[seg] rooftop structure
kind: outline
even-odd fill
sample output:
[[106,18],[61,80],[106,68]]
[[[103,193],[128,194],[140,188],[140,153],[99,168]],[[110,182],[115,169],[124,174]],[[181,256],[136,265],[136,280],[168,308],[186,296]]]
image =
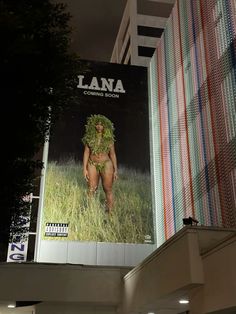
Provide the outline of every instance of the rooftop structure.
[[171,12],[175,0],[158,1],[142,0],[128,0],[123,16],[110,61],[115,63],[148,66],[148,65],[162,34],[167,20]]

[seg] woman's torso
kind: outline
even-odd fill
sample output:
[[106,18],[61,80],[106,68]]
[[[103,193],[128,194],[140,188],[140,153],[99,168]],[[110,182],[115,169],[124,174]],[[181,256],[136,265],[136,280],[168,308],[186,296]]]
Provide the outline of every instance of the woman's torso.
[[110,159],[109,154],[110,153],[99,153],[95,154],[91,153],[90,154],[89,158],[93,161],[98,162],[102,162]]
[[90,157],[89,157],[92,161],[97,162],[103,162],[110,159],[109,155],[110,149],[112,144],[110,143],[106,143],[104,146],[104,142],[102,137],[98,138],[97,137],[94,147],[89,147],[90,149]]

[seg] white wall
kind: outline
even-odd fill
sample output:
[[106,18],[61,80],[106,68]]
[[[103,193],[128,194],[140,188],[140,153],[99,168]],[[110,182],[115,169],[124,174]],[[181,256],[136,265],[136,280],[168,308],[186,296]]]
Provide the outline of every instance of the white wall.
[[94,242],[90,242],[46,240],[41,240],[39,244],[39,254],[36,262],[47,263],[67,263],[78,264],[93,265],[116,266],[135,266],[155,250],[155,244],[137,244]]

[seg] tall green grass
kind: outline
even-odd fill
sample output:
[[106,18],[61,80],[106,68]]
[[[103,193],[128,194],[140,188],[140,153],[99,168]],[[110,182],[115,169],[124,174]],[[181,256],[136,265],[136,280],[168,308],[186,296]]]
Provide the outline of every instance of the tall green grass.
[[145,243],[145,239],[149,238],[153,239],[153,223],[150,184],[150,179],[149,175],[125,168],[119,168],[119,179],[113,184],[113,190],[115,202],[111,216],[105,213],[105,196],[100,183],[98,190],[94,198],[88,198],[87,193],[87,185],[83,177],[81,164],[77,163],[73,160],[69,160],[62,163],[50,162],[49,161],[46,176],[45,197],[44,202],[42,234],[44,234],[44,230],[46,222],[59,223],[69,223],[69,233],[67,238],[44,237],[44,239],[73,240],[85,241],[108,242],[135,243]]

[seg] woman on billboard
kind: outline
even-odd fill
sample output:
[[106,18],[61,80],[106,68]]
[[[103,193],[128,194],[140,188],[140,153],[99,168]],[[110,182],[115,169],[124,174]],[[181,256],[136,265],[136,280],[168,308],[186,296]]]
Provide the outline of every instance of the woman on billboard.
[[88,192],[89,196],[93,196],[97,190],[100,178],[101,178],[103,190],[104,190],[106,198],[106,212],[110,214],[114,203],[112,189],[113,183],[117,178],[117,160],[115,151],[114,140],[114,130],[113,123],[109,119],[102,115],[97,115],[92,115],[87,119],[87,123],[85,127],[85,134],[82,140],[85,146],[84,150],[83,161],[83,174],[88,184]]

